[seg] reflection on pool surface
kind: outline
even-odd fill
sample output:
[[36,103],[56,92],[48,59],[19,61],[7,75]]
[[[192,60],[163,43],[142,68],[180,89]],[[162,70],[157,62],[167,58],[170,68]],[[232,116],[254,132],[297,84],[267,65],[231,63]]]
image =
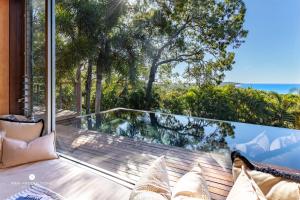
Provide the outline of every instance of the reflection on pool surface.
[[300,131],[298,130],[256,125],[241,123],[220,121],[200,118],[177,115],[129,110],[125,109],[118,109],[96,115],[94,114],[74,119],[65,124],[85,130],[94,130],[102,133],[129,137],[136,140],[180,147],[192,150],[211,151],[227,151],[236,149],[241,151],[249,158],[255,161],[268,163],[283,166],[300,170],[299,151],[300,153]]

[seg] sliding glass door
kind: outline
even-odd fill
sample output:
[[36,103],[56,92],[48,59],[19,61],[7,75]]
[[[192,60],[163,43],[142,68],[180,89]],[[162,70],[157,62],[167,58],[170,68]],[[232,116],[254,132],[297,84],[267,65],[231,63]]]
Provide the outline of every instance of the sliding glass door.
[[55,67],[55,48],[54,31],[55,23],[54,18],[55,14],[53,9],[54,5],[54,1],[50,0],[39,1],[37,0],[26,0],[25,11],[25,57],[24,92],[24,115],[33,119],[42,118],[45,120],[48,132],[55,129],[55,110],[55,98],[53,98],[53,93],[55,85],[55,79],[54,75]]
[[46,73],[47,75],[46,66],[46,1],[30,0],[26,0],[26,54],[25,61],[26,59],[25,76],[25,87],[24,96],[25,94],[24,111],[25,115],[33,118],[40,117],[44,118],[46,111],[46,104],[47,106],[46,97]]

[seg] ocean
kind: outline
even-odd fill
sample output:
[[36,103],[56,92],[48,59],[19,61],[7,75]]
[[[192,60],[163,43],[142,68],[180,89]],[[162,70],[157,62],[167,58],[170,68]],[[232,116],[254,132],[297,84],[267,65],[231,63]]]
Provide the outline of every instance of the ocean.
[[[300,84],[260,84],[252,83],[254,84],[245,83],[241,83],[236,85],[237,87],[246,88],[251,88],[259,90],[267,91],[271,91],[276,92],[280,94],[285,94],[292,93],[293,88],[294,89],[298,89],[299,92],[300,88]],[[294,91],[293,93],[295,93]]]

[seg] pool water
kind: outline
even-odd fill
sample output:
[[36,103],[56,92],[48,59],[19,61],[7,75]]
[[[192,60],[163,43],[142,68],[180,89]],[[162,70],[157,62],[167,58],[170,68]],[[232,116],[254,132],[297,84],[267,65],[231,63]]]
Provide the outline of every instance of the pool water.
[[70,121],[66,125],[70,125],[74,127],[86,130],[93,130],[101,133],[128,137],[135,140],[180,147],[191,150],[200,151],[224,151],[239,150],[251,160],[287,167],[300,170],[300,162],[299,158],[300,146],[300,131],[298,130],[257,125],[233,122],[220,121],[201,118],[178,115],[139,111],[124,109],[116,109],[111,111],[87,116],[79,117]]

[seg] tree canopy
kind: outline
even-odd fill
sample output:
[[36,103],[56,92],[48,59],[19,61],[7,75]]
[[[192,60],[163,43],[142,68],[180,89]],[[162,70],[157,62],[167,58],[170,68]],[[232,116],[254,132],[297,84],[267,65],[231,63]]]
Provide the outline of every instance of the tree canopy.
[[[242,0],[117,0],[57,0],[56,6],[57,77],[57,96],[59,108],[64,109],[74,110],[81,114],[95,112],[117,107],[125,107],[144,110],[158,110],[168,112],[212,118],[262,124],[292,128],[299,127],[299,95],[295,94],[283,95],[221,85],[225,76],[225,72],[232,70],[235,59],[235,54],[239,48],[247,39],[248,31],[244,27],[246,7]],[[34,56],[38,57],[43,54],[43,35],[37,35],[35,39]],[[173,70],[177,67],[183,68],[181,77]],[[42,24],[37,21],[36,26],[37,31],[43,29]],[[36,65],[43,65],[41,58],[37,60]],[[298,93],[297,88],[290,92]],[[38,11],[35,16],[39,18]]]

